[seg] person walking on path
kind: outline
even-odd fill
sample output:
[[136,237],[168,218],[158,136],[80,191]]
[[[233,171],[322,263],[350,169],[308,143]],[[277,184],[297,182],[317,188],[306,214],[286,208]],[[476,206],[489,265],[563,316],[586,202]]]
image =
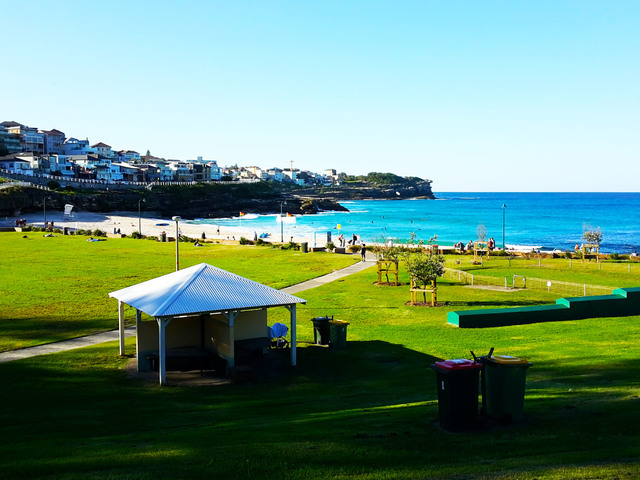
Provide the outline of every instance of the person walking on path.
[[366,245],[367,244],[363,243],[361,245],[361,259],[363,262],[366,261]]

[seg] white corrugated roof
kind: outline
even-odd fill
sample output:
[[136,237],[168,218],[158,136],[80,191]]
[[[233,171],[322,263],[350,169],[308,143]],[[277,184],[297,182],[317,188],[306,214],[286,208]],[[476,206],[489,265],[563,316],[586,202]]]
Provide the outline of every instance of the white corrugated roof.
[[110,297],[116,298],[124,303],[155,317],[256,308],[280,306],[307,302],[302,299],[207,264],[203,263],[116,291],[109,293]]

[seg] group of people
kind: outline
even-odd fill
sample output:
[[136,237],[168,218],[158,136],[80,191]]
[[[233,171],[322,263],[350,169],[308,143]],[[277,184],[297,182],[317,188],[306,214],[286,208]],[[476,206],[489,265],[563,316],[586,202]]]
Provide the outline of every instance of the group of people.
[[28,224],[27,223],[26,219],[16,219],[15,222],[15,226],[18,227],[24,227]]
[[[474,241],[469,241],[465,246],[461,241],[453,245],[454,248],[459,250],[461,254],[466,251],[470,251],[474,250]],[[487,247],[489,251],[495,250],[496,246],[494,238],[491,236],[487,242]]]
[[113,233],[116,234],[121,234],[121,232],[120,228],[117,228],[117,230],[114,226]]
[[346,247],[347,245],[352,246],[350,245],[355,245],[360,242],[360,238],[357,234],[353,234],[351,239],[347,241],[342,233],[338,237],[338,246],[341,247]]

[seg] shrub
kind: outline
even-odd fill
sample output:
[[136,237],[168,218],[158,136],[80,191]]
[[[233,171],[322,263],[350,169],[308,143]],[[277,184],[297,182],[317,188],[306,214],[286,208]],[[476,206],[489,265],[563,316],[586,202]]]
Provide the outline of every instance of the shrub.
[[250,240],[242,236],[241,235],[239,242],[240,245],[253,245],[253,241]]
[[52,190],[59,190],[61,187],[60,183],[54,180],[50,180],[47,184],[48,188]]
[[347,251],[351,253],[353,253],[360,252],[361,248],[361,246],[357,245],[352,245],[348,247]]
[[609,256],[610,259],[613,260],[617,260],[621,257],[616,253],[611,253]]
[[255,241],[255,245],[261,246],[269,243],[267,242],[266,242],[261,238],[259,238]]
[[137,231],[133,231],[131,234],[131,238],[138,239],[140,239],[144,237]]
[[326,245],[326,249],[329,251],[333,251],[335,248],[335,244],[332,242],[327,242]]
[[106,237],[106,233],[103,231],[99,229],[95,229],[93,232],[93,236],[100,237]]

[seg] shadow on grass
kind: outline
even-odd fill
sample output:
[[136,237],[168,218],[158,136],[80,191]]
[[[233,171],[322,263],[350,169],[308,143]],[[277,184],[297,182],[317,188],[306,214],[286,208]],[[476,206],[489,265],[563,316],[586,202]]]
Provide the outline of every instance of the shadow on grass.
[[0,435],[12,440],[0,448],[0,467],[7,477],[45,478],[55,463],[57,478],[121,477],[138,478],[345,478],[350,475],[366,478],[449,478],[452,472],[475,478],[488,472],[514,471],[513,479],[522,471],[554,469],[568,460],[577,465],[627,455],[637,442],[638,403],[624,386],[636,387],[640,360],[594,363],[593,359],[573,360],[571,367],[547,362],[531,368],[525,410],[530,420],[514,428],[482,433],[482,448],[468,448],[478,434],[448,434],[435,427],[438,412],[434,373],[427,367],[438,358],[384,341],[349,342],[342,351],[303,343],[298,351],[299,365],[283,377],[248,384],[203,388],[174,387],[164,388],[131,379],[121,370],[124,360],[118,358],[115,343],[0,365],[0,375],[6,388],[0,399]]

